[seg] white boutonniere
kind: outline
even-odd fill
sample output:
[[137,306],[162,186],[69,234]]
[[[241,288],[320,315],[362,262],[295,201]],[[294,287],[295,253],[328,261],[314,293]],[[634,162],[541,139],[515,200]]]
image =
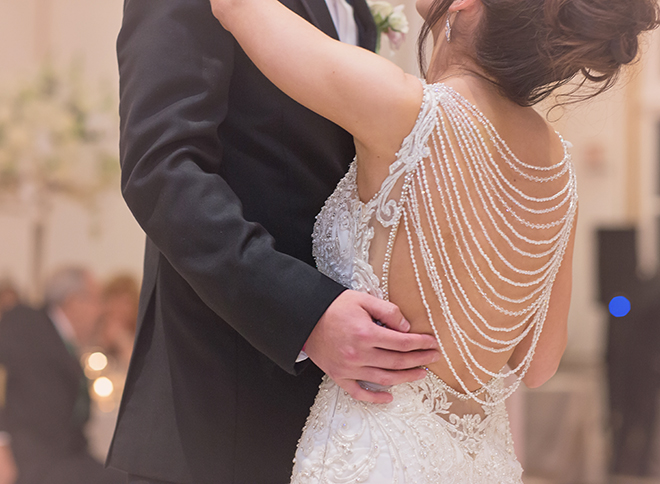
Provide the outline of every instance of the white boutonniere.
[[367,0],[369,7],[377,28],[377,39],[376,52],[380,51],[381,39],[383,35],[387,36],[389,40],[391,48],[395,50],[400,48],[409,30],[408,20],[403,10],[405,5],[399,5],[394,7],[388,2]]

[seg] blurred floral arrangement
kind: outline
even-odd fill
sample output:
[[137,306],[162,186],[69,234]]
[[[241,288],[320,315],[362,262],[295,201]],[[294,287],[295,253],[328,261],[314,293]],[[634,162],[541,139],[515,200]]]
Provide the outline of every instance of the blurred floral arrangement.
[[34,80],[19,87],[15,92],[5,93],[0,98],[0,204],[11,202],[29,202],[41,197],[57,194],[64,195],[89,206],[98,192],[117,180],[118,167],[116,117],[112,112],[112,99],[93,103],[87,98],[82,86],[80,71],[75,65],[67,75],[58,74],[51,68],[47,67],[41,70]]
[[393,50],[398,50],[401,46],[409,29],[408,19],[403,11],[404,7],[403,4],[393,7],[388,1],[377,1],[367,0],[369,7],[377,28],[377,39],[376,52],[380,52],[381,42],[382,35],[386,35]]
[[117,128],[116,103],[109,94],[103,99],[93,99],[85,89],[80,66],[74,64],[67,72],[61,73],[48,66],[41,69],[33,79],[23,83],[16,88],[0,91],[0,208],[15,213],[25,212],[31,220],[33,227],[33,291],[37,291],[40,283],[44,233],[47,217],[55,197],[65,197],[93,211],[99,194],[105,189],[118,183]]

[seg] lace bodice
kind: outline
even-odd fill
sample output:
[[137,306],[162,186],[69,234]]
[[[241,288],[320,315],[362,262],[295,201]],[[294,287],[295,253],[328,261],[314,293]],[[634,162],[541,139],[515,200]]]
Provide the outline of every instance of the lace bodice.
[[[550,293],[568,241],[577,203],[574,174],[566,146],[563,161],[550,167],[529,166],[517,160],[485,117],[456,92],[443,84],[425,85],[422,105],[415,127],[405,139],[379,191],[366,203],[360,200],[357,187],[357,161],[353,163],[317,217],[313,235],[314,254],[319,271],[347,287],[386,299],[389,294],[389,269],[395,237],[408,237],[418,287],[446,361],[459,382],[455,364],[445,347],[455,343],[462,361],[482,387],[478,391],[457,392],[429,371],[426,380],[392,387],[393,403],[384,406],[355,401],[326,376],[311,412],[297,450],[292,483],[367,483],[521,484],[521,468],[515,458],[504,401],[520,382],[511,371],[487,371],[470,351],[475,346],[495,353],[509,350],[531,332],[535,340],[526,358],[515,371],[524,374],[529,365],[545,319]],[[565,180],[565,187],[534,197],[515,187],[489,152],[493,148],[516,176],[549,187],[557,180]],[[486,303],[513,321],[508,327],[490,325],[461,284],[462,279],[475,286]],[[516,256],[510,261],[494,241],[506,242]],[[497,279],[511,285],[514,297],[498,292]],[[432,300],[439,301],[440,315],[431,311]],[[471,365],[489,375],[483,382]],[[443,321],[448,329],[443,334],[434,328]],[[466,330],[468,322],[477,330],[476,335]],[[451,241],[457,248],[453,254],[446,247]],[[531,261],[520,265],[517,258]],[[466,188],[472,179],[475,187]]]
[[[389,174],[378,193],[364,204],[360,199],[357,188],[357,160],[352,162],[346,175],[339,183],[334,192],[328,199],[317,218],[313,234],[313,254],[320,272],[349,288],[383,298],[385,294],[370,262],[370,245],[377,227],[392,229],[399,221],[400,210],[401,180],[408,173],[415,169],[417,162],[427,156],[430,151],[426,142],[433,125],[428,122],[434,115],[434,104],[433,93],[426,89],[415,129],[405,139],[394,163],[390,166]],[[423,126],[427,129],[417,129]]]
[[465,411],[464,401],[454,398],[442,381],[428,372],[427,379],[395,386],[391,389],[394,399],[392,403],[384,405],[367,404],[353,399],[328,378],[324,379],[298,445],[291,484],[346,484],[353,483],[388,484],[521,484],[522,469],[515,456],[506,410],[503,404],[487,407],[482,413]]

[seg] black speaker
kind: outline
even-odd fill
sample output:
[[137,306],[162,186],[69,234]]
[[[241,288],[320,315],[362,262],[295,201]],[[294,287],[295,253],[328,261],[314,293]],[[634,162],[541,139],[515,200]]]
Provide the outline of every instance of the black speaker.
[[636,270],[637,266],[636,245],[636,232],[634,228],[623,228],[619,229],[597,229],[598,247],[598,265],[599,301],[607,305],[614,296],[621,295],[626,295],[637,286],[638,280]]

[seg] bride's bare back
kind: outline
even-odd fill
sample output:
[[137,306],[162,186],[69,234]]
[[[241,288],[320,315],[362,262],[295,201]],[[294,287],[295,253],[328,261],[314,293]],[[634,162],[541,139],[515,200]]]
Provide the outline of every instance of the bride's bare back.
[[[525,372],[527,385],[538,386],[554,374],[565,347],[567,314],[570,300],[572,244],[576,197],[572,170],[566,147],[555,132],[532,109],[520,107],[503,99],[477,79],[447,79],[457,92],[456,112],[443,112],[429,144],[430,151],[412,185],[406,215],[393,247],[389,277],[389,297],[411,321],[412,331],[436,334],[447,356],[429,368],[458,391],[479,389],[508,363],[520,373]],[[533,357],[529,370],[523,360]],[[552,290],[552,297],[544,297],[544,290]],[[471,106],[479,106],[473,113],[466,112]],[[543,306],[544,298],[548,300],[547,315]],[[382,245],[374,238],[374,248]],[[516,165],[517,160],[531,167]],[[532,345],[536,333],[539,341]]]
[[[392,386],[393,403],[385,406],[363,404],[341,392],[331,378],[325,378],[309,417],[298,448],[292,483],[333,482],[455,482],[520,484],[520,467],[515,459],[503,401],[515,387],[507,387],[496,361],[487,359],[486,349],[495,341],[482,334],[512,326],[512,335],[498,336],[506,359],[520,342],[514,340],[528,329],[538,334],[544,315],[531,322],[522,317],[508,319],[497,326],[479,303],[480,294],[457,296],[472,278],[461,274],[461,253],[470,245],[453,232],[453,218],[470,227],[454,215],[474,209],[460,210],[459,203],[473,195],[468,190],[452,192],[455,184],[442,182],[454,178],[459,185],[478,171],[486,181],[485,157],[455,157],[448,153],[465,148],[467,152],[488,151],[476,141],[490,125],[462,96],[444,84],[425,85],[420,114],[410,134],[405,138],[378,189],[368,197],[359,197],[359,189],[371,174],[370,170],[357,171],[363,160],[354,162],[317,217],[313,237],[314,255],[321,272],[355,290],[383,298],[393,297],[422,315],[412,323],[434,333],[445,353],[447,373],[439,378],[429,371],[423,381]],[[548,267],[549,277],[538,285],[550,289],[563,250],[567,246],[575,205],[575,186],[570,182],[566,191],[569,209],[562,224],[565,236],[549,251],[560,255]],[[471,332],[468,318],[446,318],[447,308],[460,315],[459,305],[448,298],[448,287],[457,288],[455,299],[481,312],[482,318]],[[465,351],[473,356],[462,369],[459,365],[464,356],[450,347],[455,337],[475,340]],[[472,363],[481,366],[488,377],[484,378],[475,372],[475,387],[465,380]],[[549,290],[536,293],[537,307],[547,307]],[[484,258],[505,251],[484,242]],[[504,299],[523,296],[492,286]],[[463,120],[451,132],[460,133],[462,143],[443,128]],[[567,158],[556,169],[561,174],[563,165],[569,173],[572,168]],[[454,376],[457,390],[452,390],[445,382]],[[395,285],[401,287],[404,294],[392,294]],[[478,267],[478,272],[488,276],[488,267]],[[529,273],[535,264],[529,264],[521,269]],[[495,173],[503,170],[496,164],[490,163]],[[484,196],[498,196],[486,188]],[[439,366],[433,370],[440,375],[443,368]],[[484,225],[484,240],[490,238]],[[399,245],[404,248],[399,254],[394,248]],[[479,222],[477,215],[467,222]],[[409,268],[413,276],[405,280]],[[490,284],[486,276],[480,284]]]
[[[358,148],[357,188],[363,202],[388,190],[388,199],[401,205],[397,224],[372,222],[369,261],[381,283],[383,295],[399,306],[411,323],[413,332],[435,334],[445,358],[429,368],[457,391],[475,391],[497,375],[508,362],[518,375],[526,375],[528,385],[538,386],[555,372],[565,346],[567,313],[570,299],[572,242],[577,200],[574,175],[566,145],[535,111],[509,103],[480,78],[458,77],[446,80],[439,95],[445,98],[436,114],[425,121],[428,153],[414,170],[394,181],[391,166],[383,173],[383,160],[394,161],[397,153],[381,153],[378,159]],[[481,111],[489,112],[496,124]]]

